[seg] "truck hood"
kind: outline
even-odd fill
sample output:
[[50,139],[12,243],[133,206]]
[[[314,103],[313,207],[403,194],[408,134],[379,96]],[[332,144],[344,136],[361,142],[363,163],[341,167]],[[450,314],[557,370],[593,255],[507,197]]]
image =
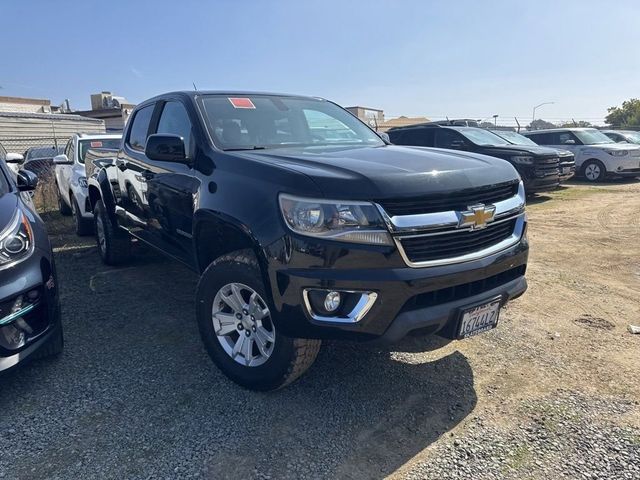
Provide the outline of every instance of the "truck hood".
[[498,155],[501,157],[515,155],[551,156],[558,154],[557,149],[542,146],[520,145],[503,145],[499,146],[482,146],[482,151],[490,155]]
[[433,148],[387,145],[379,147],[322,147],[284,148],[245,152],[234,152],[234,154],[256,161],[265,162],[304,174],[313,180],[327,198],[362,200],[420,196],[519,180],[517,172],[508,162],[484,155]]
[[18,200],[15,194],[11,193],[7,193],[0,196],[0,233],[4,231],[8,226],[15,214]]

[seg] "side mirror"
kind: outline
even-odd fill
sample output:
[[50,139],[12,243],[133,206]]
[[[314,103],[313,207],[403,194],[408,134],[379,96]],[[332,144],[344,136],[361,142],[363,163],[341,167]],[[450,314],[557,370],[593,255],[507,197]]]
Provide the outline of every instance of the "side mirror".
[[378,134],[385,142],[390,144],[392,143],[389,136],[386,132],[378,132]]
[[575,140],[571,139],[564,141],[563,145],[574,145],[576,144]]
[[67,154],[62,154],[55,156],[53,159],[53,163],[56,165],[71,165],[73,162],[65,155]]
[[23,155],[16,153],[7,153],[6,155],[5,162],[8,164],[21,164],[24,160],[24,159]]
[[461,140],[453,140],[451,143],[451,148],[453,149],[466,150],[467,147],[466,146],[465,142]]
[[18,190],[24,192],[28,191],[32,191],[36,189],[38,182],[38,178],[36,174],[28,170],[20,170],[17,174],[17,184]]
[[185,146],[183,138],[177,135],[167,134],[154,134],[148,137],[145,149],[145,154],[149,159],[153,160],[169,162],[188,163],[186,157],[185,150]]

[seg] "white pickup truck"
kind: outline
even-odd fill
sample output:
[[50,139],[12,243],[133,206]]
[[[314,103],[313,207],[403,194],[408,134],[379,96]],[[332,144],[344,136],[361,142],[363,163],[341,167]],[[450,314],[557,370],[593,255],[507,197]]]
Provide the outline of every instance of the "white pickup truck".
[[93,213],[88,201],[87,181],[84,161],[86,153],[89,149],[97,150],[104,149],[119,149],[121,141],[121,134],[102,134],[98,135],[76,134],[71,137],[66,146],[63,154],[54,157],[55,171],[55,178],[58,194],[58,201],[61,214],[74,216],[77,235],[88,235],[93,233]]

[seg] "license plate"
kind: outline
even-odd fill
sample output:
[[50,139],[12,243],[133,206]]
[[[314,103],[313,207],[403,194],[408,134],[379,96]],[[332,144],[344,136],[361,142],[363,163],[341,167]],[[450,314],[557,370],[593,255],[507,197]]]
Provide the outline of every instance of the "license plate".
[[461,319],[458,334],[458,339],[467,338],[490,330],[496,327],[498,321],[501,303],[501,299],[497,298],[487,303],[464,310],[461,315]]
[[571,170],[570,167],[565,167],[563,168],[562,169],[562,174],[566,174],[570,173]]

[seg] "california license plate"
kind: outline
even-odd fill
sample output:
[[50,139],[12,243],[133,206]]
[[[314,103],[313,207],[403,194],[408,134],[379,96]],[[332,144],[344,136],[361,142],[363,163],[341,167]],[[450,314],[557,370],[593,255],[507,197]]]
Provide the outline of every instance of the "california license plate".
[[498,322],[501,303],[501,298],[496,298],[487,303],[462,311],[458,335],[459,339],[470,337],[487,331],[495,328]]

